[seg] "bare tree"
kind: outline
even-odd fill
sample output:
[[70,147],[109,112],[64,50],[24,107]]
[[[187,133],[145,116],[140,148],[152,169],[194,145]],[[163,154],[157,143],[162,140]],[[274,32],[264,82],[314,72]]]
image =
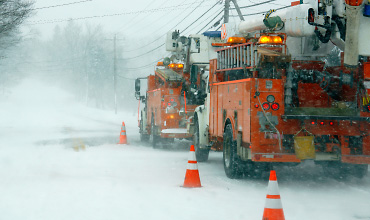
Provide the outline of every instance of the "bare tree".
[[31,15],[33,2],[26,0],[0,0],[0,50],[3,50],[13,45],[19,41],[18,28],[27,17]]

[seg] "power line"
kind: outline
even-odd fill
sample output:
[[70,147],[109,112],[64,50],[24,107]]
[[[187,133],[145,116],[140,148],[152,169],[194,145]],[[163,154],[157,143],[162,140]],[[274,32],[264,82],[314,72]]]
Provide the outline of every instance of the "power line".
[[91,0],[82,0],[84,1],[80,1],[68,3],[56,5],[42,7],[31,9],[34,10],[38,10],[52,8],[66,6],[76,4],[87,2],[93,1]]
[[[131,19],[129,20],[131,21],[125,22],[127,23],[119,28],[118,27],[118,31],[122,30],[125,26],[126,32],[128,27],[129,28],[133,25],[135,25],[137,28],[137,24],[141,22],[145,17],[144,17],[140,20],[139,21],[131,22],[132,21],[137,17],[139,16],[135,16]],[[144,9],[145,10],[150,6],[158,0],[153,0],[155,1],[151,1]],[[159,6],[162,6],[168,2],[169,1],[171,0],[166,0]]]
[[[83,20],[97,18],[111,17],[118,16],[134,14],[151,13],[160,12],[158,11],[176,10],[180,10],[185,9],[181,7],[188,5],[193,6],[193,5],[194,4],[190,3],[188,4],[182,4],[173,6],[158,8],[147,10],[136,11],[119,13],[102,15],[98,15],[82,17],[73,18],[65,19],[46,20],[30,21],[32,23],[24,24],[29,26],[34,25],[42,24],[59,23],[69,21],[79,20]],[[193,8],[197,9],[198,5]],[[205,0],[201,1],[204,2]],[[206,6],[208,5],[203,5]]]
[[137,58],[152,52],[156,50],[165,45],[165,43],[162,43],[162,44],[158,46],[151,50],[139,55],[132,57],[120,59],[118,60],[129,60]]
[[[214,18],[210,20],[211,21],[207,23],[204,27],[200,29],[197,33],[198,34],[211,23],[215,21],[214,20],[224,11],[222,9]],[[216,23],[223,19],[223,17],[220,18],[222,19],[219,19]]]
[[[129,52],[137,50],[145,47],[161,39],[165,36],[166,36],[167,33],[164,34],[147,44],[137,48],[129,50],[123,51],[124,52]],[[177,27],[181,22],[195,11],[194,9],[193,11],[188,14],[188,15],[184,17],[184,19],[177,23],[174,27],[169,30],[171,30]],[[160,28],[158,29],[160,29],[169,24],[170,22],[171,24],[171,19],[169,22],[164,25]],[[191,7],[189,6],[187,9],[188,9]]]
[[[187,29],[193,24],[201,18],[206,14],[218,4],[220,3],[216,2],[216,4],[215,4],[209,9],[199,17],[191,24],[186,28],[181,32],[183,32]],[[204,1],[200,2],[203,3],[203,2]]]
[[[269,0],[264,2],[258,3],[257,3],[250,5],[239,7],[240,9],[253,7],[256,6],[260,5],[265,4],[276,1],[277,0]],[[232,9],[237,9],[235,8],[229,8]]]
[[[209,20],[213,15],[214,17],[214,13],[211,13],[210,16],[209,16],[202,21],[197,25],[188,31],[190,32],[197,28],[205,22]],[[221,9],[221,10],[218,14],[218,15],[223,12],[223,9]],[[214,19],[213,17],[212,19]]]
[[[137,58],[152,52],[156,50],[165,45],[165,43],[162,43],[162,44],[151,50],[136,56],[128,58],[120,59],[121,60],[128,60]],[[204,0],[199,4],[199,5],[186,16],[176,25],[172,28],[172,29],[176,27],[192,14],[204,1]],[[198,21],[198,19],[204,16],[210,9],[209,9],[199,17],[196,20],[183,30],[184,32],[187,29],[197,21]],[[211,7],[211,9],[216,5],[216,4]],[[160,37],[167,35],[165,34]],[[138,49],[137,47],[136,51]]]
[[[121,69],[123,70],[128,70],[126,71],[135,70],[146,68],[152,66],[152,65],[157,63],[158,62],[164,58],[160,58],[160,59],[154,61],[149,63],[150,64],[146,64],[138,67],[126,68]],[[168,57],[171,53],[169,53],[164,57]]]
[[[244,14],[243,16],[250,16],[254,15],[263,14],[267,13],[267,11],[263,11],[263,12],[252,13],[248,14]],[[281,7],[279,8],[274,9],[277,10],[288,8],[291,7],[289,4],[288,6]],[[233,15],[233,17],[237,17],[237,15]]]
[[[149,64],[143,66],[132,68],[126,68],[123,70],[132,70],[139,69],[143,68],[148,67],[161,60],[163,58],[159,59],[153,63],[153,62]],[[143,54],[141,54],[137,56],[129,58],[123,59],[120,60],[124,60],[133,59],[149,53],[163,46],[164,45],[166,44],[164,43],[155,48]],[[184,32],[186,30],[196,22],[208,12],[210,11],[208,9],[206,12],[199,17],[193,22],[185,28],[182,32]],[[216,5],[212,6],[212,9],[214,6]],[[180,22],[181,23],[184,19]],[[202,0],[201,4],[203,2]],[[218,16],[220,13],[217,15]]]
[[124,79],[131,80],[136,80],[136,79],[123,76],[118,74],[117,76]]

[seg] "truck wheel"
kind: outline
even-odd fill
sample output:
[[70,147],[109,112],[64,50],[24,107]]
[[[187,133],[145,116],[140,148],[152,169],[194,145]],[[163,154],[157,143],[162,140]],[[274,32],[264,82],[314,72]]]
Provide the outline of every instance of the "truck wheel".
[[147,134],[140,133],[140,141],[144,142],[148,142],[150,138],[151,137]]
[[159,137],[158,136],[153,133],[155,133],[154,131],[155,129],[153,117],[152,116],[151,127],[151,132],[152,142],[152,146],[154,149],[158,148]]
[[199,120],[195,119],[195,127],[193,137],[193,142],[195,149],[195,153],[197,162],[204,162],[208,160],[209,154],[209,149],[202,149],[200,148],[199,135],[199,126],[198,121]]
[[175,138],[161,138],[161,144],[164,149],[167,149],[171,147],[172,145],[173,147],[174,139]]
[[144,134],[144,127],[143,122],[144,121],[140,120],[140,141],[145,142],[149,141],[150,137],[148,134]]
[[234,142],[232,128],[231,124],[228,124],[225,129],[223,136],[223,154],[224,166],[225,172],[227,177],[234,179],[237,178],[241,178],[243,173],[242,166],[242,162],[237,155],[236,142],[235,140]]

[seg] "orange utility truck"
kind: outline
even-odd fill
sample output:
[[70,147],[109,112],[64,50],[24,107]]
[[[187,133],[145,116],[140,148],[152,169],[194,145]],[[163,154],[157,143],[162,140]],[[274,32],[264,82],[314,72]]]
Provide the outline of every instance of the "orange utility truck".
[[191,35],[188,37],[180,36],[179,30],[167,33],[166,46],[166,50],[172,53],[171,58],[164,58],[163,62],[158,63],[154,74],[146,77],[148,84],[145,96],[140,96],[140,78],[135,81],[135,87],[136,91],[135,95],[137,99],[145,104],[141,111],[139,123],[141,140],[149,140],[151,136],[153,147],[156,147],[158,142],[171,142],[176,138],[192,138],[194,131],[189,122],[193,120],[195,107],[203,104],[207,95],[206,84],[206,79],[208,76],[209,60],[216,57],[216,48],[211,45],[213,43],[221,43],[220,32],[216,31],[212,32],[206,32],[202,34]]
[[370,46],[368,38],[370,34],[370,17],[363,8],[367,6],[360,1],[348,2],[343,6],[339,0],[328,1],[304,1],[299,4],[276,11],[272,10],[260,19],[245,20],[240,23],[236,35],[228,38],[226,42],[212,45],[218,47],[217,58],[210,60],[207,95],[204,105],[197,106],[191,125],[194,131],[194,142],[198,161],[207,161],[209,149],[223,151],[224,170],[229,178],[237,178],[243,175],[254,175],[268,169],[274,164],[289,164],[294,165],[306,160],[312,160],[321,165],[327,174],[342,178],[351,175],[360,178],[367,174],[370,161]]
[[156,148],[159,143],[172,143],[175,138],[191,138],[192,134],[188,133],[186,128],[187,124],[186,121],[189,116],[188,112],[190,113],[194,112],[195,105],[186,105],[186,100],[183,89],[184,85],[186,81],[186,77],[183,73],[183,64],[169,63],[169,60],[165,60],[166,64],[165,66],[162,61],[158,63],[154,75],[149,75],[147,78],[147,90],[144,96],[140,96],[140,82],[141,78],[136,79],[135,83],[136,95],[137,99],[144,103],[144,108],[141,110],[139,123],[140,133],[140,139],[143,141],[147,141],[151,140],[153,147]]

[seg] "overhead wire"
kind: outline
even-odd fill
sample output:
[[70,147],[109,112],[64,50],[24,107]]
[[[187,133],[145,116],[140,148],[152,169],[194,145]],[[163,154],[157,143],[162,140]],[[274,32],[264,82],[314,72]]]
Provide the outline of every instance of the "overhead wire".
[[[196,29],[201,25],[205,23],[206,22],[208,22],[211,17],[213,17],[212,20],[215,19],[214,14],[213,12],[212,14],[203,20],[204,21],[199,22],[199,24],[190,29],[188,32],[191,32]],[[220,11],[216,14],[218,15],[223,12],[223,10],[222,8],[221,11],[217,10]],[[199,33],[198,31],[197,35]]]
[[[140,26],[139,23],[145,19],[145,16],[141,18],[143,19],[137,20],[134,21],[136,22],[132,22],[134,19],[138,17],[138,15],[136,15],[129,21],[124,25],[119,28],[118,27],[118,32],[119,32],[124,29],[126,33],[132,26],[134,29],[134,30]],[[148,8],[151,5],[157,1],[158,0],[153,0],[155,1],[151,1],[151,3],[147,5],[144,9],[144,10]],[[159,6],[161,7],[171,0],[166,0]],[[159,20],[160,19],[163,17],[159,16]],[[136,31],[132,31],[136,33],[138,32]],[[185,0],[183,3],[186,2]],[[143,14],[138,14],[141,15]],[[173,12],[172,10],[171,12]]]
[[[264,11],[260,12],[247,14],[243,14],[243,16],[249,16],[263,14],[267,13],[267,11]],[[280,7],[281,8],[277,8],[274,10],[279,10],[291,7],[289,4],[288,6]],[[237,17],[237,15],[232,16],[235,17]]]
[[[129,68],[125,68],[122,70],[131,71],[129,70],[134,70],[146,68],[151,66],[157,62],[161,60],[163,60],[161,59],[163,58],[159,59],[154,62],[152,62],[148,64],[137,67]],[[181,32],[184,32],[185,31],[190,27],[202,17],[207,13],[210,11],[208,10],[204,13],[189,25]],[[159,48],[164,45],[166,44],[164,43],[158,46],[158,47],[153,49],[152,51],[153,51]],[[218,3],[211,7],[213,8],[216,5],[218,4]],[[137,56],[135,57],[133,58],[135,58],[139,57]],[[143,53],[142,55],[144,55]]]
[[[202,28],[196,33],[198,34],[211,23],[215,21],[214,20],[224,11],[222,9],[215,17]],[[222,20],[223,17],[220,18],[222,19],[217,20],[216,23],[220,20]],[[207,29],[207,32],[209,29],[211,28]]]
[[133,57],[118,59],[121,60],[129,60],[137,58],[152,52],[156,50],[165,45],[165,43],[162,43],[162,44],[148,51],[146,51],[146,52]]
[[[119,60],[129,60],[137,58],[152,52],[156,50],[165,45],[165,43],[162,43],[162,44],[149,51],[146,52],[133,57],[125,58]],[[180,24],[194,12],[198,7],[197,7],[193,10],[172,28],[172,29],[176,27]],[[208,13],[210,9],[208,10],[195,20],[196,21],[192,23],[187,27],[182,31],[184,31],[190,27],[193,24],[197,21],[207,13]],[[204,1],[204,0],[200,2],[198,6],[200,6]],[[216,4],[211,7],[211,9],[216,5]],[[162,37],[166,35],[167,34],[160,36]]]
[[[199,17],[192,23],[187,27],[183,30],[181,31],[183,32],[187,30],[187,29],[201,18],[206,14],[218,4],[218,2],[215,4],[209,9]],[[201,2],[202,3],[204,0]]]
[[56,5],[42,7],[31,9],[32,10],[38,10],[51,8],[60,7],[71,5],[82,3],[86,2],[90,2],[94,0],[82,0],[84,1],[80,1],[68,3]]
[[[138,15],[137,15],[131,18],[129,21],[125,22],[125,24],[119,28],[117,32],[121,31],[124,27],[126,29],[131,27],[133,25],[137,26],[140,21],[144,20],[142,19],[138,21],[132,22],[132,21],[140,15],[142,15],[140,14]],[[151,5],[157,1],[158,0],[153,0],[155,1],[152,1],[148,4],[146,6],[143,10],[145,10],[151,6]],[[170,0],[165,0],[165,3],[169,1]],[[161,7],[163,5],[162,3]]]
[[[159,11],[176,10],[180,10],[184,9],[183,6],[190,5],[190,7],[193,7],[196,9],[200,6],[196,6],[194,7],[193,4],[191,3],[187,4],[185,4],[172,6],[147,10],[135,11],[119,13],[101,15],[97,15],[82,17],[64,19],[44,20],[33,21],[29,21],[29,23],[23,25],[27,25],[29,26],[42,24],[59,23],[68,21],[83,20],[91,19],[96,18],[101,18],[119,16],[132,14],[151,13],[157,12]],[[202,7],[209,6],[207,5],[203,5]],[[204,2],[205,0],[201,1]]]
[[[250,5],[238,7],[241,9],[248,8],[260,5],[265,4],[272,2],[274,2],[277,0],[267,0],[269,1],[259,2],[261,3],[257,3]],[[237,9],[235,8],[229,8],[232,9]]]
[[[159,37],[155,39],[149,43],[133,49],[122,51],[125,52],[129,52],[138,50],[144,48],[153,43],[161,39],[165,36],[166,36],[167,33],[163,34]],[[183,19],[174,26],[169,30],[171,30],[177,27],[184,19]],[[171,19],[170,21],[161,27],[160,29],[166,26],[173,21]],[[191,12],[186,16],[183,18],[186,18],[192,14],[195,10],[194,10]],[[191,7],[186,8],[188,9]],[[152,32],[151,36],[153,34]]]
[[[138,69],[139,71],[143,69],[145,69],[149,67],[155,67],[152,65],[154,65],[158,62],[164,58],[159,58],[161,59],[158,59],[152,62],[142,66],[130,68],[125,68],[124,70],[129,72],[135,70],[135,72],[136,74]],[[133,80],[134,79],[126,76],[123,76],[119,74],[116,75],[122,78]],[[165,55],[167,56],[170,54]]]

